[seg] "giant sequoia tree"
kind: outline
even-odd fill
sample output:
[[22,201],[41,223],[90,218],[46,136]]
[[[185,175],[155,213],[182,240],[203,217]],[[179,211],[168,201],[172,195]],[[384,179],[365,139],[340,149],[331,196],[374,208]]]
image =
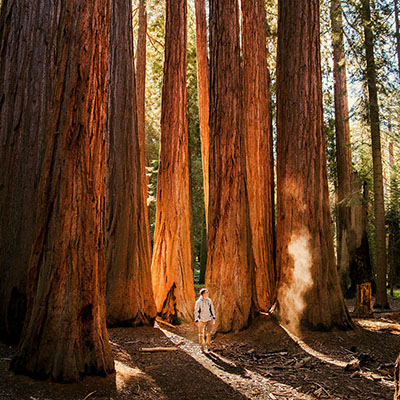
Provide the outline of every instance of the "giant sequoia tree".
[[252,302],[252,270],[248,262],[248,214],[245,187],[245,165],[241,89],[239,18],[238,0],[210,0],[210,153],[210,176],[208,226],[208,255],[206,277],[206,284],[215,303],[218,322],[220,331],[238,330],[246,326],[249,319]]
[[386,290],[387,258],[386,251],[386,238],[385,217],[384,198],[381,145],[380,128],[380,122],[378,96],[376,73],[376,67],[374,54],[373,33],[370,6],[370,0],[362,0],[362,18],[364,30],[364,44],[366,56],[366,77],[368,88],[368,98],[369,118],[371,134],[374,187],[374,196],[375,226],[377,274],[377,285],[375,307],[382,308],[389,308]]
[[277,265],[281,275],[281,287],[279,293],[279,299],[281,315],[285,322],[297,322],[315,328],[329,329],[335,327],[346,328],[352,326],[341,292],[335,259],[329,207],[322,101],[319,31],[319,0],[279,0],[278,32],[277,89]]
[[37,29],[37,24],[47,23],[48,14],[54,15],[54,8],[49,0],[41,2],[42,6],[26,0],[3,1],[0,19],[0,41],[1,45],[0,70],[0,195],[0,335],[7,340],[17,342],[21,332],[26,310],[26,284],[27,270],[32,244],[35,219],[37,186],[42,156],[41,146],[44,134],[43,121],[48,100],[48,87],[50,75],[48,71],[50,60],[49,45],[51,32],[47,29]]
[[337,221],[337,259],[340,277],[343,289],[347,289],[350,284],[350,258],[353,254],[355,245],[355,239],[352,234],[351,229],[351,207],[348,205],[351,192],[351,183],[352,163],[350,143],[350,133],[347,90],[346,75],[346,64],[344,46],[341,4],[339,0],[331,0],[331,11],[330,9],[332,32],[333,59],[335,118],[336,146],[337,178],[338,176],[337,189],[338,212]]
[[105,265],[102,217],[103,213],[105,189],[105,119],[106,99],[105,80],[107,69],[110,1],[83,2],[76,0],[60,0],[47,3],[42,0],[34,3],[38,7],[46,10],[42,25],[52,39],[49,44],[53,50],[54,70],[46,70],[52,79],[48,94],[52,101],[50,106],[45,110],[43,144],[45,151],[41,172],[34,241],[29,266],[27,315],[18,351],[11,364],[12,370],[42,378],[50,377],[58,381],[74,381],[87,374],[105,374],[113,371],[113,362],[105,324]]
[[189,171],[187,113],[186,68],[187,6],[186,0],[166,0],[165,49],[162,101],[161,130],[161,142],[157,194],[157,206],[152,267],[152,276],[157,312],[163,318],[174,323],[192,320],[194,297],[193,275],[191,267],[191,245],[189,191]]
[[271,124],[269,100],[268,75],[266,37],[266,23],[265,6],[263,0],[241,0],[242,16],[243,79],[243,130],[245,138],[246,156],[246,176],[251,234],[251,249],[254,262],[254,303],[257,310],[268,311],[274,301],[275,291],[274,235],[273,188],[273,163],[271,147]]
[[146,46],[147,24],[147,19],[146,4],[145,0],[139,0],[139,20],[136,61],[136,83],[138,127],[139,148],[140,154],[140,159],[142,166],[141,171],[142,189],[144,198],[145,210],[145,227],[146,232],[143,234],[147,241],[148,250],[151,254],[151,248],[149,222],[149,216],[147,204],[148,190],[147,191],[148,180],[146,175],[145,138],[145,112],[146,60]]
[[107,150],[106,240],[107,294],[107,323],[111,325],[132,325],[151,324],[156,314],[153,296],[150,267],[151,257],[148,232],[147,206],[145,202],[143,184],[144,167],[139,144],[133,46],[132,23],[132,2],[128,0],[113,0],[111,7],[111,18],[108,97]]
[[206,222],[208,220],[209,186],[209,78],[208,55],[207,24],[206,15],[205,0],[195,0],[196,24],[196,45],[197,67],[198,93],[200,127],[201,141],[203,180]]

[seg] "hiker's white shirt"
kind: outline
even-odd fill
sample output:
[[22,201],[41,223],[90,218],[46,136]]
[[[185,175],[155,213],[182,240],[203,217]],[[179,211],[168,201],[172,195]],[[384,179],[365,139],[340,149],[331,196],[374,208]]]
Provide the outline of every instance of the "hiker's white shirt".
[[196,300],[194,314],[195,322],[201,321],[206,322],[210,321],[211,319],[215,319],[215,312],[213,303],[211,299],[209,298],[204,298],[201,295],[197,301]]

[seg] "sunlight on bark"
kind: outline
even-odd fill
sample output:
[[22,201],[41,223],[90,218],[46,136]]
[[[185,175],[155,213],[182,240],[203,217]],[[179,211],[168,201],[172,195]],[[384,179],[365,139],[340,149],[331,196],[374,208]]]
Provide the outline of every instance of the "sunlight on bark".
[[285,284],[281,286],[278,297],[280,305],[283,325],[293,333],[298,334],[301,320],[305,306],[304,295],[310,289],[313,284],[313,280],[311,274],[312,258],[309,245],[310,237],[309,232],[305,230],[299,235],[293,235],[290,243],[288,247],[289,254],[293,257],[294,267],[291,276]]

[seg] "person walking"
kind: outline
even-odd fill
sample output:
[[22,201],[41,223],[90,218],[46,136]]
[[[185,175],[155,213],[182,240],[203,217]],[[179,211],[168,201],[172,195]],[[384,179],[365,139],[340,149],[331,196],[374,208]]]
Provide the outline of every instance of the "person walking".
[[200,296],[195,305],[194,316],[195,322],[198,328],[199,336],[199,341],[203,352],[204,351],[208,351],[211,345],[211,336],[213,332],[215,324],[215,313],[214,306],[212,301],[209,297],[209,293],[207,289],[204,288],[200,290]]

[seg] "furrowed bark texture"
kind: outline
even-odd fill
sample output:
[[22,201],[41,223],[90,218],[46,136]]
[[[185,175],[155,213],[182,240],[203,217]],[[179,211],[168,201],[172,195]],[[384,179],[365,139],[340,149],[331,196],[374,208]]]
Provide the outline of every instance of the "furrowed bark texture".
[[377,288],[375,302],[375,308],[389,308],[386,290],[386,278],[387,268],[386,245],[385,215],[382,164],[380,129],[380,122],[376,75],[376,68],[374,55],[373,34],[369,0],[362,0],[362,18],[364,29],[364,44],[366,53],[368,94],[369,98],[369,116],[371,132],[372,150],[374,189],[374,199],[376,247],[377,281]]
[[0,176],[0,334],[1,338],[10,342],[18,342],[22,329],[26,311],[26,295],[27,269],[33,240],[36,205],[36,197],[40,166],[43,158],[42,144],[44,135],[43,120],[48,101],[49,69],[51,55],[50,50],[51,33],[49,29],[37,29],[37,25],[45,27],[53,23],[56,16],[56,10],[51,1],[32,2],[25,0],[11,1],[7,0],[2,2],[0,21]]
[[350,285],[350,269],[349,271],[350,258],[354,253],[356,245],[353,232],[351,232],[351,209],[348,204],[350,200],[351,190],[351,181],[352,165],[350,141],[350,132],[348,106],[347,84],[346,79],[346,64],[344,46],[342,19],[342,10],[340,0],[331,0],[331,7],[330,11],[332,28],[334,91],[335,117],[336,145],[336,154],[338,181],[337,192],[337,260],[342,290],[347,291]]
[[209,188],[209,77],[208,54],[207,26],[205,0],[195,0],[196,24],[196,42],[198,93],[200,127],[203,174],[203,181],[205,205],[206,225],[208,220]]
[[245,187],[245,168],[244,139],[242,129],[242,114],[239,25],[239,13],[237,0],[227,0],[223,2],[216,0],[210,0],[210,7],[210,143],[210,172],[208,228],[208,255],[206,275],[206,285],[215,304],[219,331],[225,332],[244,328],[248,325],[252,303],[252,271],[248,262],[248,214]]
[[[293,311],[291,305],[304,303],[304,307],[297,308],[301,325],[305,325],[315,329],[347,328],[351,327],[351,321],[343,299],[336,267],[329,209],[322,99],[319,32],[319,2],[315,0],[279,0],[278,32],[277,93],[277,265],[281,275],[280,289],[278,294],[282,319],[287,319]],[[295,293],[304,291],[304,299]]]
[[243,130],[245,139],[246,155],[246,176],[251,236],[251,249],[254,260],[253,284],[255,309],[261,311],[268,311],[274,302],[276,289],[273,241],[274,237],[274,217],[272,181],[273,165],[271,146],[271,129],[268,78],[268,73],[266,39],[266,14],[263,0],[241,0],[242,16],[243,81]]
[[187,115],[186,69],[187,5],[186,0],[166,0],[166,7],[164,77],[163,79],[161,129],[161,142],[157,197],[157,206],[152,267],[153,287],[158,314],[165,320],[176,324],[193,319],[194,298],[193,273],[191,267],[191,243],[190,220],[189,185],[189,169]]
[[54,74],[52,78],[52,104],[46,116],[45,156],[41,172],[34,244],[29,266],[28,285],[28,310],[18,351],[11,363],[11,368],[17,372],[40,378],[51,378],[56,381],[67,382],[78,380],[82,375],[97,374],[104,375],[113,371],[113,362],[105,322],[105,265],[102,215],[104,206],[105,186],[104,182],[106,105],[105,79],[107,70],[110,1],[106,0],[94,2],[83,2],[76,0],[54,1],[57,18],[45,28],[50,29],[54,40],[51,45],[54,50]]
[[148,181],[146,173],[145,140],[145,96],[146,74],[146,45],[147,23],[146,0],[139,0],[139,24],[138,31],[136,73],[137,114],[138,116],[138,132],[140,156],[142,189],[143,193],[145,208],[145,236],[147,241],[148,251],[151,255],[150,225],[149,227],[149,212],[147,204],[148,190]]
[[107,291],[107,323],[112,326],[119,325],[134,326],[153,323],[156,313],[151,281],[151,257],[146,214],[147,208],[143,194],[143,174],[144,166],[141,162],[141,154],[139,145],[137,115],[136,92],[132,27],[132,4],[130,0],[113,0],[111,7],[111,20],[109,66],[107,144],[106,245]]

